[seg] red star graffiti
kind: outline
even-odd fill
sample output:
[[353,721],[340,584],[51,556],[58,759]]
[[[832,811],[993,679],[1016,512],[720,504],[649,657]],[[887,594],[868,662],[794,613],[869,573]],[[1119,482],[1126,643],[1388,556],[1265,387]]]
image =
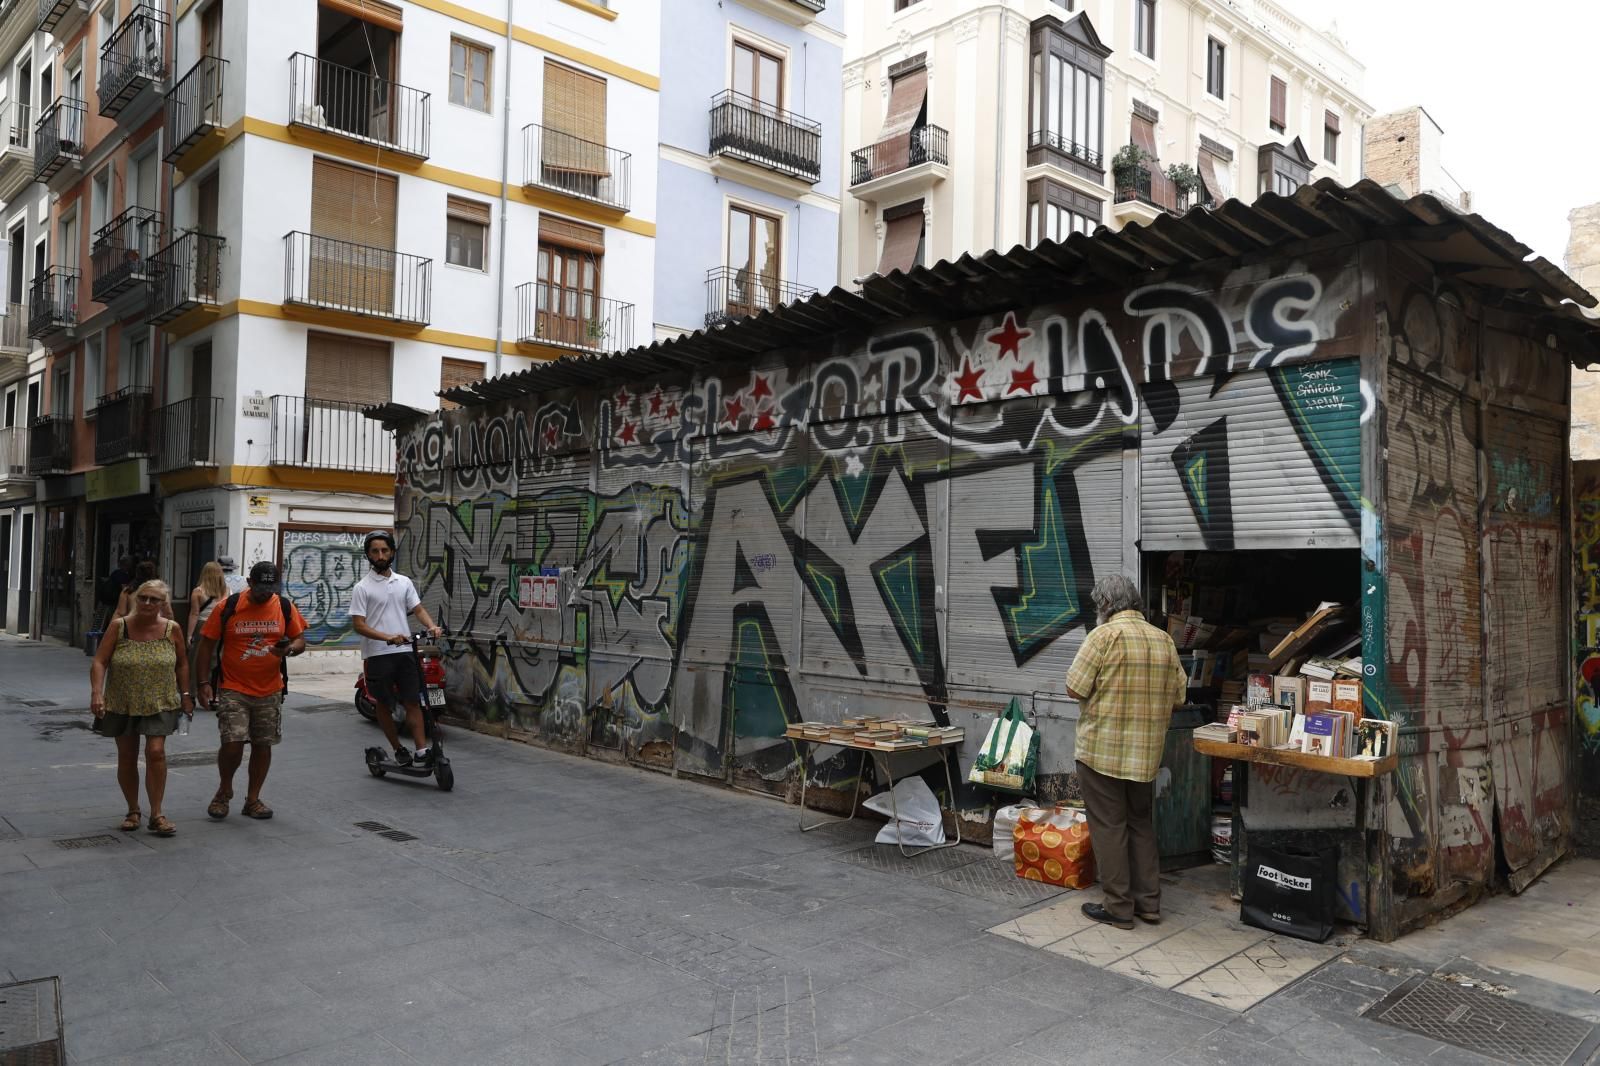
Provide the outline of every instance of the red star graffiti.
[[1035,364],[1029,363],[1025,368],[1012,371],[1009,385],[1007,391],[1007,395],[1020,391],[1025,394],[1031,394],[1035,386],[1040,383],[1034,371]]
[[620,441],[624,444],[631,444],[635,443],[636,437],[636,428],[634,424],[630,422],[625,422],[619,434]]
[[628,408],[632,398],[625,388],[619,390],[614,399],[615,408],[620,412],[625,412]]
[[752,428],[756,431],[765,431],[774,429],[776,424],[770,409],[762,409],[757,412]]
[[1013,312],[1007,312],[1002,329],[988,334],[987,339],[998,346],[999,350],[998,358],[1004,359],[1008,353],[1020,360],[1019,347],[1021,340],[1032,336],[1032,331],[1018,328]]
[[957,403],[970,397],[974,399],[982,399],[982,392],[979,385],[982,376],[982,372],[972,367],[968,358],[964,356],[962,372],[955,376],[954,380],[958,388]]
[[544,432],[544,437],[547,447],[553,448],[557,445],[558,435],[557,426],[553,423],[549,423]]
[[670,419],[677,419],[679,411],[677,405],[674,403],[669,403],[666,410],[666,417]]
[[743,398],[736,394],[732,399],[725,401],[726,410],[725,421],[732,425],[736,425],[744,412]]
[[659,415],[661,411],[663,399],[662,394],[658,388],[652,395],[650,399],[650,415]]
[[765,376],[755,375],[754,382],[751,393],[751,398],[753,402],[758,402],[764,398],[770,397],[774,394]]

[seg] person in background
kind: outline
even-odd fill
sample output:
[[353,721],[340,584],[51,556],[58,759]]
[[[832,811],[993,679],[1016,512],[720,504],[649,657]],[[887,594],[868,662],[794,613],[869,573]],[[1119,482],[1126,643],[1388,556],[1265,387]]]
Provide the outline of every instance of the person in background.
[[186,638],[190,654],[190,662],[195,665],[197,678],[209,677],[209,667],[201,670],[195,653],[197,649],[197,632],[217,604],[229,594],[222,567],[217,561],[208,561],[201,569],[198,583],[190,594],[186,630]]
[[[151,560],[142,560],[135,566],[133,580],[120,595],[114,618],[123,618],[134,612],[134,590],[146,582],[158,580],[156,564]],[[162,617],[171,620],[173,616],[169,597],[162,605]]]
[[236,565],[234,559],[230,556],[225,555],[219,557],[217,561],[224,574],[224,580],[228,594],[245,592],[248,588],[248,583],[244,577],[236,573]]
[[123,592],[133,579],[132,571],[134,565],[131,556],[123,555],[118,558],[117,563],[100,587],[98,601],[106,610],[106,619],[101,629],[109,628],[110,622],[118,616],[116,610]]
[[[365,536],[363,549],[371,570],[356,585],[352,593],[349,614],[353,629],[362,637],[362,652],[368,692],[381,708],[376,719],[393,751],[396,764],[403,766],[430,759],[420,701],[422,678],[410,647],[411,617],[415,616],[434,638],[443,634],[426,611],[411,579],[393,571],[396,543],[391,532],[376,529]],[[405,707],[408,728],[417,749],[412,753],[400,741],[392,710],[396,702]]]
[[211,676],[202,678],[198,687],[202,704],[216,710],[221,744],[218,751],[219,787],[206,810],[213,819],[226,818],[233,793],[233,778],[243,758],[245,742],[251,744],[246,799],[240,813],[252,819],[269,819],[274,812],[259,796],[271,764],[272,749],[281,739],[281,706],[288,686],[285,658],[304,652],[306,623],[295,605],[279,592],[280,573],[275,563],[261,560],[251,567],[248,593],[231,595],[214,609],[201,630],[199,661],[209,664],[217,654],[221,684],[215,692]]
[[170,595],[167,586],[157,579],[141,583],[133,593],[134,613],[115,620],[99,646],[90,670],[91,695],[90,706],[96,733],[116,740],[118,783],[125,797],[127,813],[119,828],[128,833],[140,826],[139,787],[139,737],[145,737],[145,786],[150,805],[149,832],[168,838],[178,830],[162,811],[166,779],[165,738],[176,730],[180,713],[192,713],[187,654],[178,624],[170,619]]
[[1153,820],[1153,782],[1157,774],[1173,710],[1184,703],[1188,681],[1170,636],[1144,620],[1138,588],[1124,575],[1111,575],[1097,581],[1091,593],[1098,621],[1076,654],[1066,680],[1068,695],[1081,705],[1076,734],[1076,769],[1103,893],[1103,903],[1083,903],[1082,912],[1091,919],[1124,930],[1134,928],[1134,917],[1153,924],[1160,921],[1159,855]]

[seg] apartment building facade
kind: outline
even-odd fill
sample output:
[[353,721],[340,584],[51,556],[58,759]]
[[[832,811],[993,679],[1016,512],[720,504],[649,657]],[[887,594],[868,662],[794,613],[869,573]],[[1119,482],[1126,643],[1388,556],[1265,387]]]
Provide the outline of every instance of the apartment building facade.
[[[134,209],[161,211],[150,249],[126,235],[104,266],[87,247],[77,282],[81,307],[56,311],[46,401],[33,444],[54,433],[70,443],[72,462],[39,469],[52,495],[82,487],[80,522],[67,536],[87,572],[74,575],[71,619],[47,614],[46,632],[73,637],[93,618],[92,591],[122,545],[153,559],[175,589],[186,589],[209,558],[278,559],[320,648],[349,647],[348,592],[360,575],[359,535],[393,521],[394,440],[359,411],[386,402],[433,410],[441,387],[526,367],[539,360],[632,346],[652,322],[659,11],[648,0],[477,0],[305,0],[268,4],[228,0],[183,0],[161,14],[169,59],[157,80],[153,122],[47,177],[63,190],[52,217],[57,234],[82,242],[104,184],[113,220]],[[92,430],[55,422],[80,410],[54,387],[61,374],[102,375],[144,435],[113,453],[104,410]],[[102,7],[60,0],[61,75],[72,89],[72,42],[103,27]],[[158,206],[144,202],[144,143],[154,133],[165,197]],[[112,294],[105,278],[131,273],[133,295]],[[94,113],[99,88],[91,78],[78,98]],[[52,277],[70,279],[78,265],[62,261]],[[97,144],[98,117],[87,115],[88,139]]]
[[32,136],[38,101],[51,85],[50,38],[38,32],[37,9],[23,0],[0,4],[0,153],[0,218],[6,242],[0,274],[3,299],[0,321],[0,631],[30,633],[39,607],[37,563],[43,526],[36,496],[37,479],[29,470],[29,423],[43,411],[45,349],[29,335],[26,296],[31,280],[48,262],[49,193],[33,181]]
[[844,4],[836,0],[733,0],[675,5],[661,28],[661,138],[658,193],[662,205],[655,280],[656,337],[664,338],[730,321],[832,287],[837,276],[841,139],[839,82],[844,46]]
[[1361,176],[1360,129],[1372,110],[1359,94],[1363,68],[1331,34],[1318,32],[1268,0],[865,0],[853,8],[843,78],[847,203],[841,229],[841,280],[1082,232],[1187,211],[1191,206],[1286,191],[1326,175],[1351,184]]

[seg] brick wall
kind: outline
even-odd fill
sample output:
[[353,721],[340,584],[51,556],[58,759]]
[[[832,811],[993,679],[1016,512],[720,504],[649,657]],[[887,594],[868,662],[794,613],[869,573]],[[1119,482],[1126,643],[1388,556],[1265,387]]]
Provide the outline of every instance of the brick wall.
[[1419,191],[1422,112],[1418,107],[1373,117],[1364,125],[1363,166],[1364,176],[1384,186],[1397,185],[1405,197],[1413,196]]
[[[1569,214],[1570,233],[1565,258],[1566,271],[1584,287],[1600,296],[1600,201],[1586,206],[1573,209]],[[1571,452],[1573,460],[1600,459],[1600,371],[1576,369],[1572,370],[1572,411]]]

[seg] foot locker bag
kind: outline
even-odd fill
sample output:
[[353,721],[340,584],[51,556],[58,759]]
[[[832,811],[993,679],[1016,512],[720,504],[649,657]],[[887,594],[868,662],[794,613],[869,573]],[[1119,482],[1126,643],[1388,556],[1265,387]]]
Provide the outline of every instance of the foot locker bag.
[[1334,927],[1338,856],[1338,848],[1308,849],[1289,847],[1272,847],[1248,843],[1248,863],[1242,875],[1241,921],[1248,925],[1320,943],[1328,938]]

